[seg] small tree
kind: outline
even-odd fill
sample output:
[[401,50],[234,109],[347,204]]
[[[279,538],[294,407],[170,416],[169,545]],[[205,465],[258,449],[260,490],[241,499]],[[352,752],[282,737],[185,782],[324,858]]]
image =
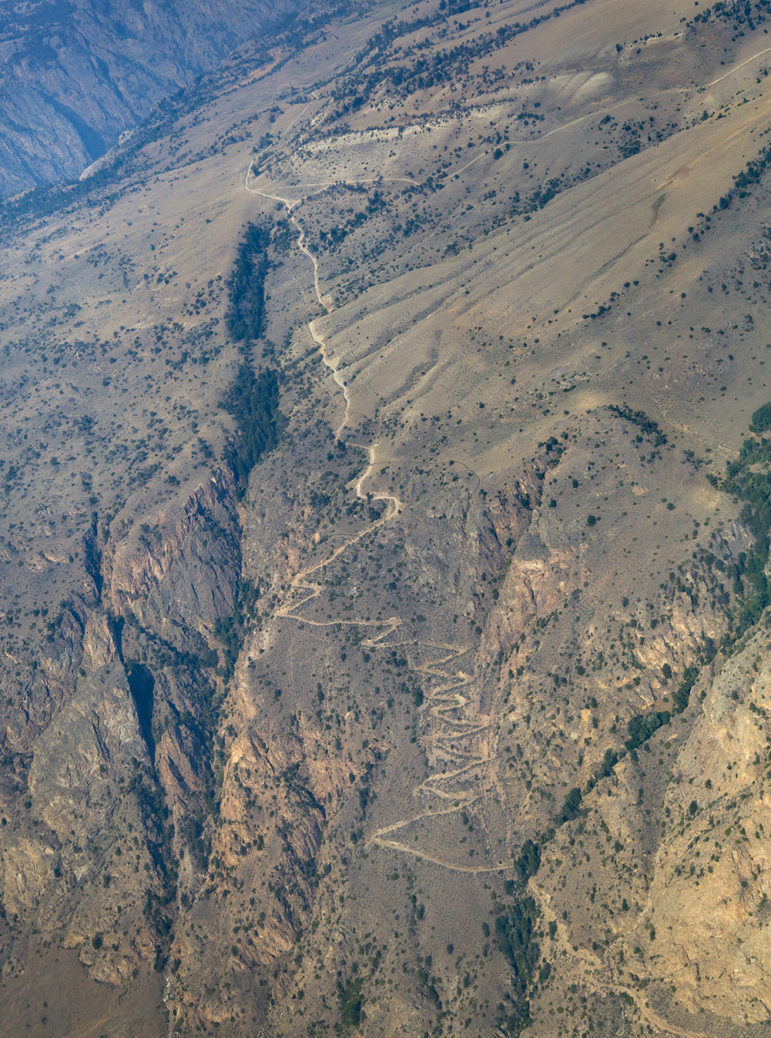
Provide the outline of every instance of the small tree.
[[752,416],[750,426],[753,432],[758,433],[764,432],[771,428],[771,402],[768,402],[756,410]]

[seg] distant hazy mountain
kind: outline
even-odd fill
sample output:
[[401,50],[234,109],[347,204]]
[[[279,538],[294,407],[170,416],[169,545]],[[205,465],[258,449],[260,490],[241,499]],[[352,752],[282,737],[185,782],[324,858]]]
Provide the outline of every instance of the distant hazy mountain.
[[7,197],[32,187],[77,176],[83,168],[116,143],[121,132],[136,125],[155,104],[213,66],[236,45],[302,7],[307,0],[171,0],[160,4],[151,0],[34,0],[26,3],[0,0],[0,197]]

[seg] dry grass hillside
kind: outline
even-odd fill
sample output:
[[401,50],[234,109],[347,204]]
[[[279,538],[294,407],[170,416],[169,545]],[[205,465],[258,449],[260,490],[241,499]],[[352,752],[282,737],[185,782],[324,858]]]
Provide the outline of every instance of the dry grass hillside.
[[6,452],[0,462],[0,578],[3,582],[0,831],[2,1035],[458,1036],[755,1038],[770,1032],[768,716],[769,413],[769,44],[767,3],[571,2],[421,0],[410,4],[315,5],[312,17],[236,52],[215,72],[162,109],[79,184],[10,202],[1,212],[0,372]]

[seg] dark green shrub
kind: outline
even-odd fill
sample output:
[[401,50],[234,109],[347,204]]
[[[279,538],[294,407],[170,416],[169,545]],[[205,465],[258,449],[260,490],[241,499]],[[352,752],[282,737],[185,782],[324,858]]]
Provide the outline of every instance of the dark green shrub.
[[761,433],[771,429],[771,402],[768,402],[756,410],[752,416],[750,426],[751,430],[756,433]]

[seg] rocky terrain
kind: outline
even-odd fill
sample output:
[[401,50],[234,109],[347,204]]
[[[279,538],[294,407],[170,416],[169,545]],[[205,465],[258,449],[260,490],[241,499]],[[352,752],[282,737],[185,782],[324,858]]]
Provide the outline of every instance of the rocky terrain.
[[422,0],[416,3],[323,6],[258,37],[154,115],[81,181],[7,202],[1,210],[0,347],[5,453],[0,462],[0,575],[3,585],[0,824],[2,1035],[456,1036],[753,1038],[771,1032],[768,551],[771,514],[769,353],[769,10],[765,3],[731,4]]

